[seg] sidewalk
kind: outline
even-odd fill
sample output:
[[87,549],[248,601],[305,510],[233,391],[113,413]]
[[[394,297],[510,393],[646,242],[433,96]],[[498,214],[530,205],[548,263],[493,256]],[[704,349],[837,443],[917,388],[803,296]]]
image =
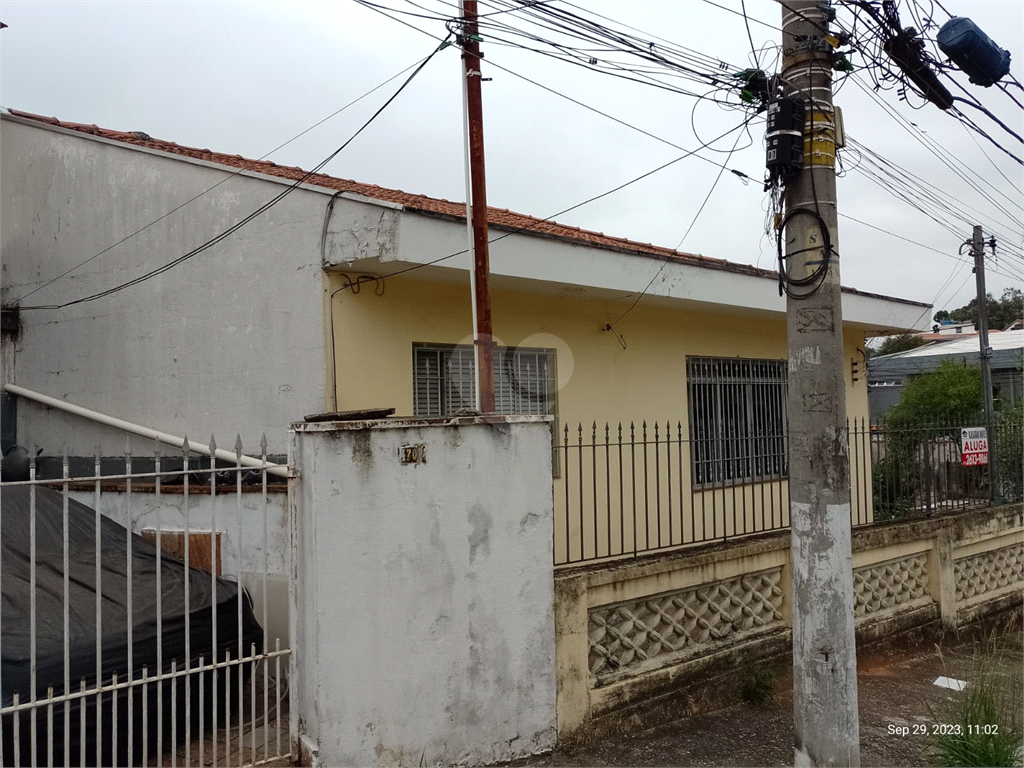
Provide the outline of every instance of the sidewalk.
[[[864,766],[930,766],[926,736],[913,735],[913,724],[930,725],[933,711],[940,719],[946,705],[959,694],[932,684],[937,677],[946,676],[970,681],[978,653],[994,646],[1002,651],[1002,670],[1023,686],[1022,634],[1019,613],[1017,620],[994,636],[976,631],[946,638],[939,643],[863,651],[858,661],[859,708],[861,715],[861,761]],[[789,766],[793,764],[792,671],[786,670],[776,682],[774,699],[762,706],[738,703],[710,713],[686,717],[664,725],[638,730],[634,733],[558,750],[553,754],[516,762],[523,766]],[[905,727],[909,733],[902,735],[898,728]]]

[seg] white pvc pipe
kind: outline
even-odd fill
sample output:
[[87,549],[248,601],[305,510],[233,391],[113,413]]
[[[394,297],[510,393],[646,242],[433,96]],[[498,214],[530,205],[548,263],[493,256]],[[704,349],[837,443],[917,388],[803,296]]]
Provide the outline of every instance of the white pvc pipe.
[[[184,438],[151,429],[78,406],[66,402],[10,383],[2,385],[4,390],[18,396],[44,404],[138,436],[155,439],[167,445],[181,448],[184,443]],[[240,456],[228,450],[216,449],[214,458],[229,463],[239,463],[243,466],[255,469],[261,469],[266,467],[268,474],[288,478],[288,467],[245,455]],[[189,441],[189,450],[207,456],[211,455],[209,447]]]

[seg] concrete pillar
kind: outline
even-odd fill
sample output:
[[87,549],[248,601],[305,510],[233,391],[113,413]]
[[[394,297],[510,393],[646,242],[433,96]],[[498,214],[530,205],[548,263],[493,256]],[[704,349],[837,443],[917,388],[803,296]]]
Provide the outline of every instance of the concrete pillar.
[[555,630],[557,650],[557,725],[559,738],[569,737],[585,723],[590,713],[589,637],[588,632],[589,607],[587,577],[584,573],[567,577],[559,577],[555,583]]
[[292,482],[293,539],[296,550],[294,609],[296,712],[304,755],[328,766],[479,764],[509,760],[553,748],[555,733],[555,664],[553,602],[551,437],[546,417],[469,417],[444,420],[394,420],[298,424],[292,426],[292,450],[299,477]]
[[957,606],[953,556],[953,529],[945,526],[937,531],[929,566],[929,587],[932,597],[938,604],[942,623],[948,629],[955,629],[957,625],[958,604]]

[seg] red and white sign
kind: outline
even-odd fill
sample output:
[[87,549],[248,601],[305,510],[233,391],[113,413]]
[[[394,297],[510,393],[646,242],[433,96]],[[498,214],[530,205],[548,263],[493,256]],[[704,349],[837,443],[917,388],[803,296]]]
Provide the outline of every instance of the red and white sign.
[[985,427],[978,428],[962,428],[962,465],[966,467],[987,465],[989,461],[987,431]]

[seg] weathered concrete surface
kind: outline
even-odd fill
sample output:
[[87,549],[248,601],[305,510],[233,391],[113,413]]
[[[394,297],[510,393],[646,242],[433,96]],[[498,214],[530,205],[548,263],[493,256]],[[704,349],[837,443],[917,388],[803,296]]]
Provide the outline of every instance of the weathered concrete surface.
[[[505,760],[552,748],[555,735],[555,700],[550,431],[544,416],[294,425],[294,454],[301,477],[295,488],[296,535],[302,554],[297,563],[296,703],[307,753],[324,765],[402,765],[475,764]],[[401,464],[401,447],[425,445],[426,463]]]
[[[591,739],[561,745],[553,754],[512,763],[519,766],[792,766],[793,715],[789,655],[783,652],[777,658],[740,670],[706,679],[704,686],[670,700],[645,701],[622,713],[616,728],[610,728]],[[912,732],[905,734],[895,729],[948,721],[947,706],[959,695],[931,683],[939,674],[972,681],[980,655],[991,651],[1011,680],[1021,681],[1022,639],[1019,607],[956,633],[943,633],[940,621],[933,622],[927,632],[917,630],[858,649],[859,708],[861,756],[865,766],[933,766],[927,737]],[[740,686],[753,667],[778,671],[773,701],[759,706],[740,702]]]
[[[789,532],[782,531],[725,543],[707,544],[672,553],[613,564],[599,564],[559,570],[556,575],[556,635],[558,646],[558,738],[569,741],[589,740],[615,730],[633,709],[646,707],[652,702],[690,696],[688,690],[710,677],[719,676],[792,648],[790,629],[764,631],[761,635],[727,647],[686,650],[664,660],[660,666],[636,670],[636,674],[607,684],[592,679],[587,664],[588,612],[591,608],[718,580],[783,563],[783,622],[789,625]],[[929,570],[925,597],[861,616],[856,622],[856,639],[859,645],[921,627],[945,626],[948,630],[1020,602],[1020,587],[1007,587],[984,595],[978,604],[957,602],[953,570],[953,559],[971,553],[996,549],[1024,539],[1024,505],[1013,504],[918,520],[900,521],[855,529],[852,536],[852,567],[859,569],[887,563],[912,554],[927,553]],[[665,704],[666,712],[676,705]]]
[[[239,432],[247,445],[256,445],[265,431],[273,454],[284,454],[287,425],[299,417],[329,408],[324,279],[321,252],[323,222],[331,191],[302,187],[222,242],[163,274],[103,299],[59,309],[21,312],[21,334],[3,348],[3,380],[151,428],[204,441],[213,433],[227,446]],[[231,169],[4,115],[0,125],[4,171],[2,175],[2,299],[4,304],[55,305],[107,290],[167,263],[216,236],[284,190],[290,182],[242,172],[229,179]],[[66,439],[70,453],[91,456],[98,442],[106,455],[122,451],[124,437],[83,419],[22,402],[18,414],[18,434],[56,454]],[[396,245],[379,218],[396,212],[352,200],[338,199],[333,210],[344,231],[328,233],[326,251],[377,254]],[[141,228],[139,233],[49,285],[45,284]],[[149,441],[134,442],[137,455],[151,448]],[[219,184],[179,210],[182,203]]]

